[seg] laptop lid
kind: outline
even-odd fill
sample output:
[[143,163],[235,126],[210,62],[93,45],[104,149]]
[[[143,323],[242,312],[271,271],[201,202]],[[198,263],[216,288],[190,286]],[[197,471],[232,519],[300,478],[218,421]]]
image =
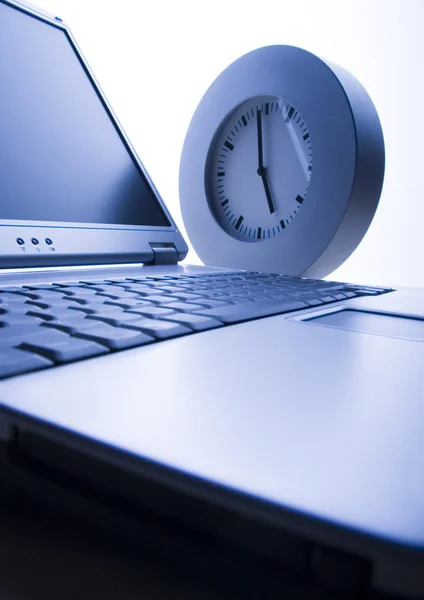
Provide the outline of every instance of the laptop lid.
[[0,0],[0,268],[19,268],[93,264],[175,262],[184,258],[188,250],[187,245],[110,107],[68,29],[58,17],[50,16],[35,8],[30,8],[14,0]]

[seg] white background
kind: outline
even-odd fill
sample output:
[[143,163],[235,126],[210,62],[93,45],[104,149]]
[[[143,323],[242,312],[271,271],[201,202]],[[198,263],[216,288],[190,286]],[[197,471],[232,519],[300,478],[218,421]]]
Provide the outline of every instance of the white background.
[[[200,98],[220,71],[241,55],[257,47],[279,43],[300,46],[348,69],[361,81],[374,101],[382,122],[386,144],[386,177],[382,196],[376,216],[364,240],[349,260],[330,277],[340,280],[381,284],[424,286],[424,197],[422,193],[424,125],[423,116],[424,34],[422,28],[424,0],[261,0],[256,2],[233,0],[196,1],[188,0],[115,0],[35,0],[37,5],[63,18],[69,25],[114,109],[176,221],[184,232],[178,201],[178,173],[180,153],[188,124]],[[187,260],[192,263],[199,263],[192,249]]]

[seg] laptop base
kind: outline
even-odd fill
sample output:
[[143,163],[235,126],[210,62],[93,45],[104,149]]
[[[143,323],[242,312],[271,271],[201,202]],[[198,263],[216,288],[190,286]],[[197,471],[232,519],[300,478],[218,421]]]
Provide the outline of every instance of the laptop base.
[[276,594],[295,600],[323,600],[362,599],[395,600],[393,596],[372,593],[370,589],[371,565],[368,560],[318,543],[257,521],[242,514],[193,496],[148,478],[142,478],[27,431],[14,428],[11,432],[11,441],[2,447],[2,471],[8,488],[3,488],[3,500],[10,506],[29,507],[43,518],[57,518],[85,523],[86,527],[130,548],[142,558],[157,559],[167,568],[179,568],[200,581],[205,579],[224,593],[242,593],[244,597],[272,596]]

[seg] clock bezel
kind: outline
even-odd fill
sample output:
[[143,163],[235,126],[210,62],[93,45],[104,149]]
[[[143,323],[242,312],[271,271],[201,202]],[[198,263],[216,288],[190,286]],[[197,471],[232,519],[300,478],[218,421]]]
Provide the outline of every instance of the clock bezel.
[[[310,52],[296,47],[279,45],[260,48],[241,57],[220,74],[204,95],[193,116],[186,135],[180,163],[180,203],[186,231],[198,255],[205,264],[233,268],[275,272],[321,278],[340,266],[356,248],[367,231],[377,208],[383,184],[385,159],[383,134],[377,111],[363,86],[348,72],[319,58]],[[231,237],[217,222],[210,208],[205,187],[205,167],[211,142],[230,112],[254,96],[271,95],[281,97],[297,108],[304,118],[314,142],[314,171],[308,191],[308,201],[288,228],[280,235],[258,244],[250,244]]]

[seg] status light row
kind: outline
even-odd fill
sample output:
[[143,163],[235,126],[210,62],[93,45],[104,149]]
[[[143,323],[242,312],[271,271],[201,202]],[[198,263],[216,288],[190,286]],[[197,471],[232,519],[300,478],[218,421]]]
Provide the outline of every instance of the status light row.
[[[26,245],[25,244],[25,240],[22,238],[18,237],[16,240],[17,244],[20,246]],[[32,239],[31,237],[31,243],[35,246],[39,245],[39,241],[37,238],[33,237]],[[49,238],[45,238],[45,243],[49,246],[53,245],[53,241]]]

